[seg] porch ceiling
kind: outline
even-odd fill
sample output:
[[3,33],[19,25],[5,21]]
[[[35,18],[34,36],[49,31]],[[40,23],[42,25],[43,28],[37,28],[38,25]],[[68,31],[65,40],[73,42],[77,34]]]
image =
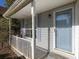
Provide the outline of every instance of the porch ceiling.
[[[74,1],[75,0],[36,0],[36,12],[39,13],[49,10],[55,8],[59,6],[63,6],[62,5],[70,3]],[[10,17],[20,19],[26,18],[31,15],[31,3],[29,4],[19,11]]]

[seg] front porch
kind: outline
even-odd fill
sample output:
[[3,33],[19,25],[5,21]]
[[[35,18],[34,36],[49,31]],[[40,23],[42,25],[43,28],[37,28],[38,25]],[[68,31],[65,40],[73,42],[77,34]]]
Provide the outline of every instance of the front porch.
[[[79,1],[69,0],[70,1],[66,0],[62,0],[58,1],[52,0],[54,1],[50,0],[45,1],[41,0],[20,0],[22,1],[16,0],[13,4],[3,16],[7,19],[9,19],[10,22],[9,23],[10,27],[9,25],[9,43],[11,46],[14,52],[19,56],[20,54],[25,56],[26,58],[31,59],[79,59],[79,39],[78,41],[79,37],[79,25],[78,21],[79,17],[78,16],[79,14],[77,13],[79,9]],[[18,28],[19,27],[15,27],[19,29],[19,30],[16,30],[16,28],[13,34],[12,29],[14,27],[11,27],[12,23],[15,18],[15,22],[16,20],[16,19],[20,21],[20,27]],[[45,2],[47,3],[44,3]]]

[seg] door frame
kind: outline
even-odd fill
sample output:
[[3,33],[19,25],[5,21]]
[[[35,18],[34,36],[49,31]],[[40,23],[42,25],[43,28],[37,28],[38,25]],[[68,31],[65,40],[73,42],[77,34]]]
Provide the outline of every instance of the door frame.
[[[74,4],[70,4],[72,5],[65,6],[58,8],[53,11],[53,20],[54,18],[53,22],[54,28],[53,26],[54,30],[54,33],[53,38],[54,36],[53,41],[53,50],[57,50],[62,51],[67,53],[74,54],[75,52],[75,26],[74,27],[73,25],[75,25],[75,17],[74,18],[75,14],[74,16],[75,12],[74,8],[75,10],[74,5]],[[55,17],[56,12],[65,11],[63,10],[71,9],[72,7],[72,48],[72,52],[67,51],[60,49],[56,48],[56,42],[55,44],[56,40],[56,24],[55,20],[56,22]]]

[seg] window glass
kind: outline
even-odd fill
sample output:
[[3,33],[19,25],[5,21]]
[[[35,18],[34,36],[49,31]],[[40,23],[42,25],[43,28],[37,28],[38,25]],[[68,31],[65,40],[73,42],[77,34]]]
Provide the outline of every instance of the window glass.
[[68,51],[70,51],[71,53],[72,49],[72,9],[67,9],[69,10],[59,11],[61,12],[56,12],[56,16],[55,14],[56,18],[55,16],[56,22],[56,48],[62,49]]
[[[32,22],[31,18],[29,19],[25,19],[21,21],[22,25],[21,23],[21,34],[23,38],[29,37],[32,38]],[[36,38],[36,33],[35,35]],[[36,30],[34,31],[36,32]]]

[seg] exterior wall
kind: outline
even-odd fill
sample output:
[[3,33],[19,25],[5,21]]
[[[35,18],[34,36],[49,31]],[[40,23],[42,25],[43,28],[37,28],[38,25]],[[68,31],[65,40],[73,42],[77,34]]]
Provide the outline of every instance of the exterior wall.
[[[38,18],[38,22],[37,26],[38,24],[37,29],[37,33],[36,31],[37,38],[36,43],[37,41],[37,45],[43,48],[48,49],[48,38],[50,41],[50,50],[54,49],[53,48],[53,16],[52,18],[53,14],[52,12],[47,12],[45,13],[39,14]],[[50,13],[51,16],[49,16]]]
[[[39,15],[39,19],[38,19],[38,28],[37,28],[37,32],[36,33],[37,33],[37,45],[46,49],[48,48],[48,45],[47,44],[48,44],[48,39],[50,37],[50,50],[52,52],[53,49],[53,38],[54,38],[54,30],[53,30],[53,12],[52,11],[46,12]],[[70,59],[79,59],[79,1],[77,1],[77,4],[75,5],[75,25],[73,25],[75,27],[75,50],[74,51],[75,51],[75,58],[74,57]],[[49,58],[53,58],[53,59],[69,59],[62,56],[57,55],[55,53],[54,56],[52,56],[48,58],[49,59]],[[49,14],[51,14],[51,18],[48,17]],[[49,27],[48,25],[50,24],[50,28]],[[48,29],[50,29],[50,33],[49,33],[49,30]],[[49,34],[48,33],[49,33]],[[50,34],[50,35],[49,34]]]
[[[48,11],[50,12],[47,12],[39,14],[38,21],[37,32],[36,33],[37,37],[36,42],[37,42],[37,46],[41,47],[45,49],[48,49],[48,38],[50,41],[50,52],[52,53],[53,51],[53,42],[54,36],[54,32],[53,19],[54,21],[53,16],[53,11]],[[46,58],[49,59],[67,59],[67,58],[56,54],[51,54]],[[52,17],[49,17],[49,13],[51,16]],[[50,30],[49,31],[49,29],[50,29]],[[50,38],[49,39],[49,37],[50,37]]]

